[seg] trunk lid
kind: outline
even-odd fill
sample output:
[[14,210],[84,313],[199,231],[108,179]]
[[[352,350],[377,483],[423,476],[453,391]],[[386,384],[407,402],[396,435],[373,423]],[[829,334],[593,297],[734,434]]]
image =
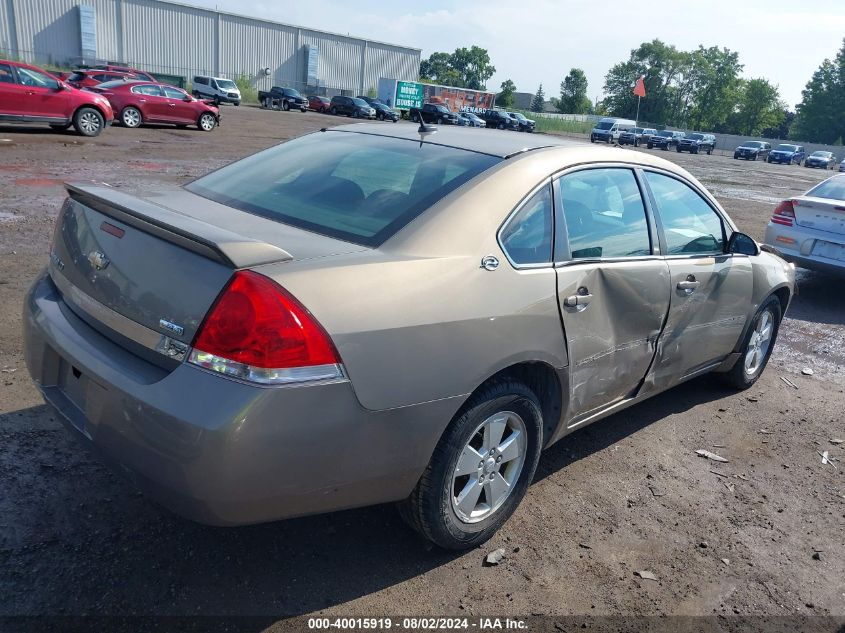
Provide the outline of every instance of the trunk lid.
[[[257,267],[266,264],[325,256],[364,249],[357,245],[314,234],[221,205],[182,190],[175,190],[141,199],[102,185],[68,184],[68,195],[57,223],[50,256],[49,273],[70,308],[95,329],[128,348],[150,357],[150,351],[181,360],[181,355],[173,352],[172,344],[183,351],[192,342],[201,322],[234,270]],[[162,360],[153,353],[152,360]]]
[[845,234],[845,201],[807,196],[803,196],[793,200],[793,205],[795,216],[795,223],[800,226],[835,233],[841,235]]

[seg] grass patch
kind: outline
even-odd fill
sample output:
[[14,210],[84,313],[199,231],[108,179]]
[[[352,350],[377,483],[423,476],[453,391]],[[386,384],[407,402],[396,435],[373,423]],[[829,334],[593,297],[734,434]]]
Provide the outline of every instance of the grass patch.
[[233,80],[240,90],[242,102],[249,103],[258,103],[258,90],[252,83],[251,79],[246,75],[240,75]]

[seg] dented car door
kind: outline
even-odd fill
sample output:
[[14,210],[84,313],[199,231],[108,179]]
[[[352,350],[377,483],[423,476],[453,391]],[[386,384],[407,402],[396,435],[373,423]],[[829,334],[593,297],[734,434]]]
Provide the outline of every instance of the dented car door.
[[670,273],[668,265],[659,254],[654,219],[647,215],[637,174],[631,167],[608,166],[577,169],[563,174],[556,181],[555,193],[560,229],[556,249],[558,296],[570,361],[569,427],[576,426],[596,410],[635,395],[651,367],[657,343],[668,313],[670,300]]

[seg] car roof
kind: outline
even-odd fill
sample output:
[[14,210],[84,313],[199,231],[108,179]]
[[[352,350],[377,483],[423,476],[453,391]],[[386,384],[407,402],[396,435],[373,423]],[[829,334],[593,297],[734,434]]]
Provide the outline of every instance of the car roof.
[[[577,146],[586,147],[585,143],[543,134],[524,135],[511,132],[491,130],[483,134],[463,127],[440,126],[435,134],[427,135],[422,142],[482,153],[505,158],[528,151],[550,147],[572,147]],[[359,123],[323,129],[331,131],[362,133],[416,141],[420,141],[417,125],[386,126],[376,123]]]

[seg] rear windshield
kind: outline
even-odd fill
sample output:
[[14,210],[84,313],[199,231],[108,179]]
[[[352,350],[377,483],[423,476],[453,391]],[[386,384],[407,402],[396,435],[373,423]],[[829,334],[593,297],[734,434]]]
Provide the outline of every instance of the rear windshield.
[[831,199],[845,201],[845,176],[835,176],[823,182],[814,188],[807,192],[807,196]]
[[276,146],[227,166],[187,185],[189,191],[228,206],[321,234],[368,246],[378,246],[439,200],[478,174],[500,162],[500,158],[474,152],[415,141],[366,134],[328,131],[314,133]]

